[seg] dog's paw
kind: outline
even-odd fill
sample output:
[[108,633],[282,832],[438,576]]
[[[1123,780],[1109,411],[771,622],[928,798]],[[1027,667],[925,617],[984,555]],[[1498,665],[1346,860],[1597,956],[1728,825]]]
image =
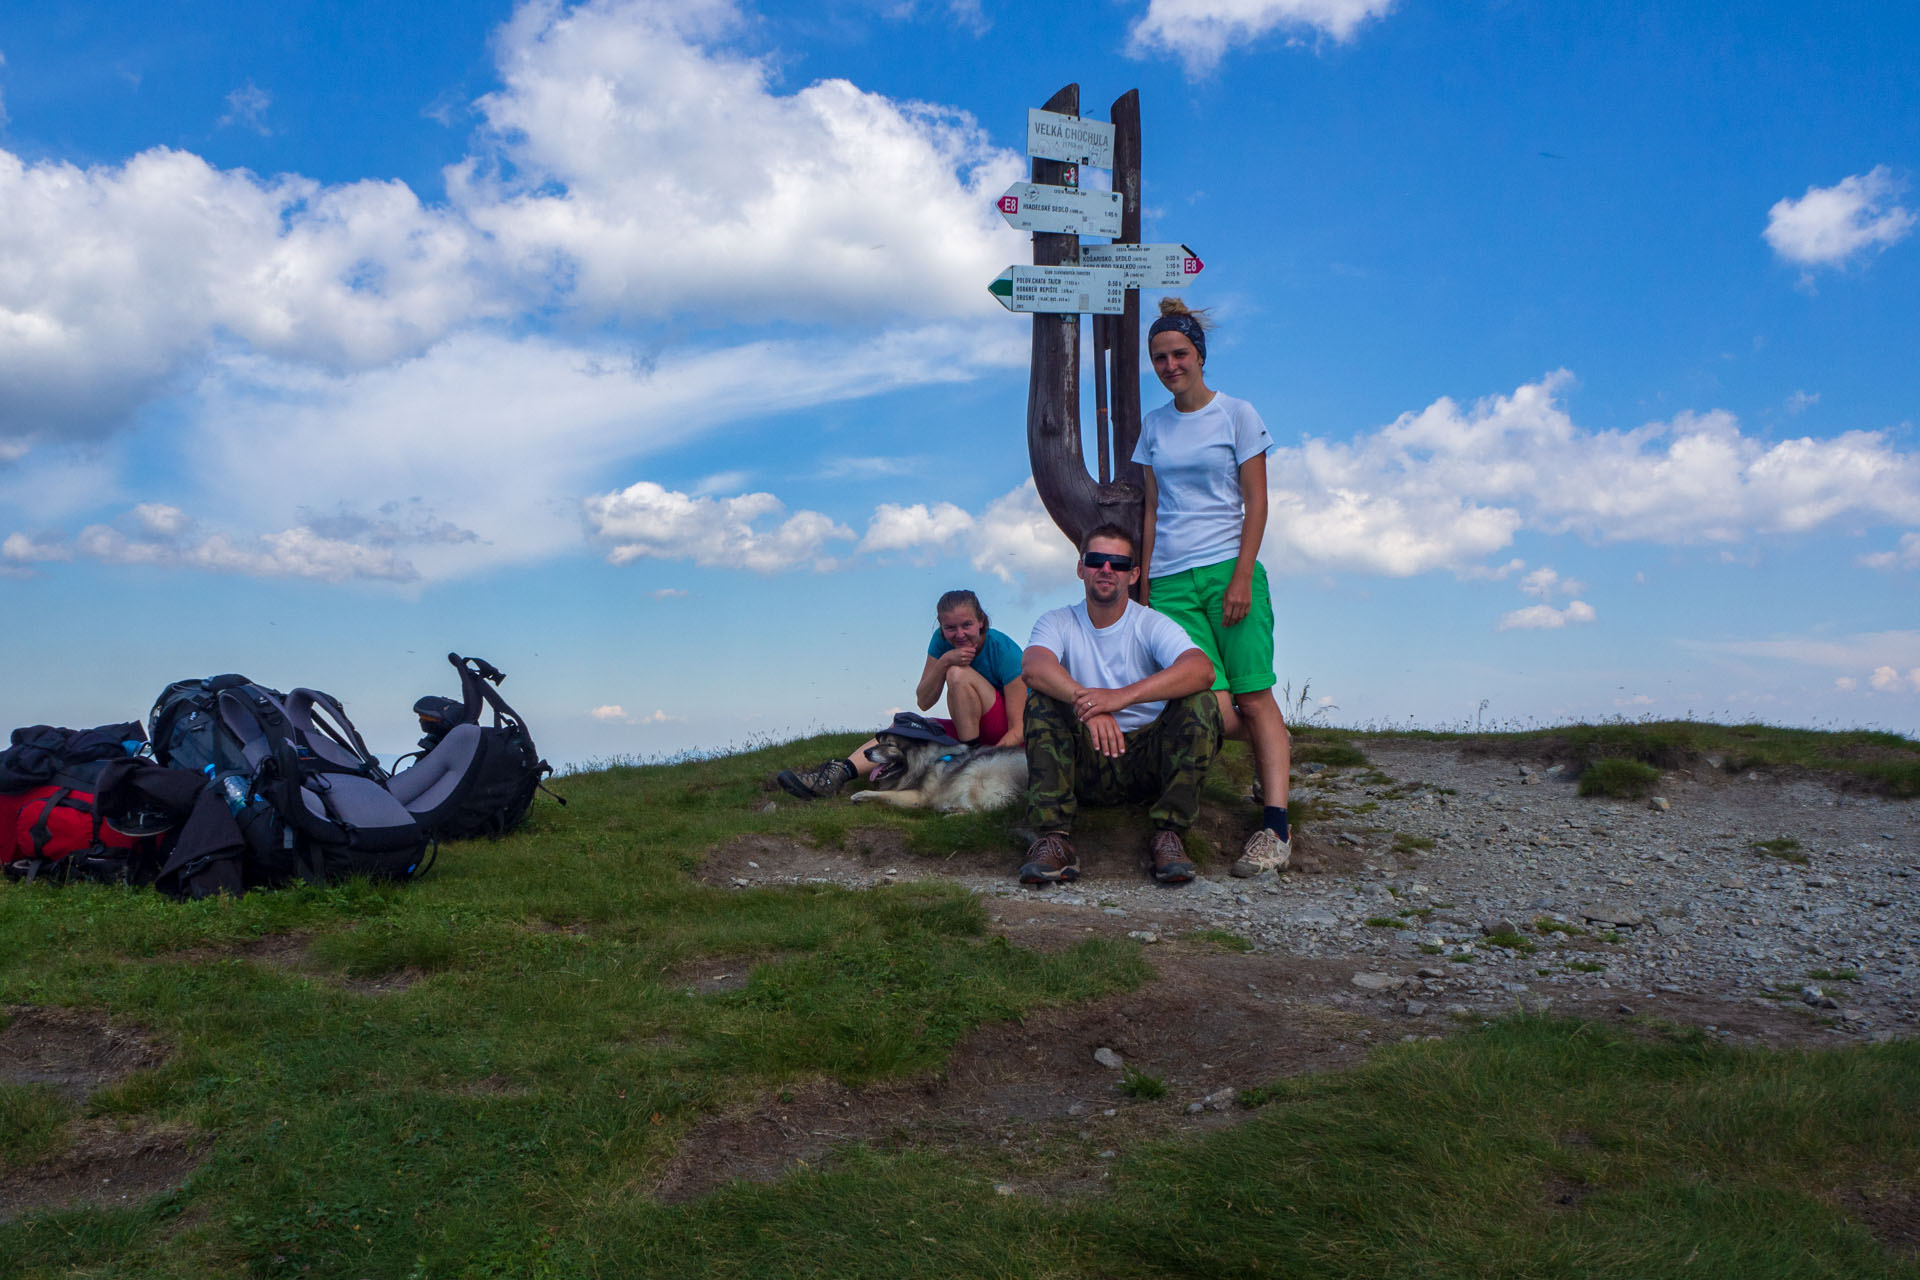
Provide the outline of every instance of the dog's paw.
[[860,803],[874,800],[878,798],[878,793],[870,790],[865,790],[852,793],[848,798],[850,803]]

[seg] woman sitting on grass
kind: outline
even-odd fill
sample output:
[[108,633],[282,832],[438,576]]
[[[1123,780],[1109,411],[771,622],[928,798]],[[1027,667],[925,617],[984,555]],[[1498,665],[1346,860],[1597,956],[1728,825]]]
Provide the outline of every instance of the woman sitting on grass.
[[[931,718],[959,742],[975,747],[1020,746],[1024,741],[1025,682],[1021,675],[1022,649],[1013,639],[991,627],[974,591],[953,589],[940,597],[936,606],[937,626],[929,643],[925,665],[916,688],[916,703],[921,712],[930,708],[945,694],[948,718]],[[787,792],[801,799],[825,798],[836,793],[856,776],[867,776],[875,767],[864,754],[878,739],[869,739],[848,756],[800,770],[781,770],[775,780]]]

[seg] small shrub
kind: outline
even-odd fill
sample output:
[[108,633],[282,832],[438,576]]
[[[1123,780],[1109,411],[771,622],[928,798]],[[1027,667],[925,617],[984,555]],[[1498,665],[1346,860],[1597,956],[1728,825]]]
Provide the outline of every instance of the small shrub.
[[1485,940],[1489,945],[1497,946],[1525,954],[1531,954],[1536,948],[1536,944],[1512,930],[1501,930],[1487,936]]
[[1246,953],[1254,950],[1252,941],[1240,935],[1225,930],[1213,929],[1197,929],[1188,933],[1187,937],[1195,941],[1209,945],[1220,951],[1239,953]]
[[1442,954],[1444,949],[1441,945],[1430,943],[1421,943],[1419,949],[1423,954],[1432,955],[1437,955]]
[[1569,963],[1567,967],[1571,970],[1584,973],[1593,973],[1605,971],[1606,965],[1598,963],[1585,961],[1574,961]]
[[1533,926],[1538,933],[1558,933],[1570,936],[1579,935],[1585,932],[1582,928],[1569,922],[1555,920],[1544,917],[1535,919]]
[[1809,971],[1808,977],[1814,980],[1855,982],[1859,981],[1859,973],[1853,969],[1847,968],[1832,970],[1818,968]]
[[1392,847],[1394,852],[1403,854],[1407,853],[1429,851],[1435,846],[1433,837],[1396,833],[1394,838]]
[[1619,798],[1642,798],[1650,794],[1659,779],[1659,770],[1643,762],[1614,757],[1594,761],[1580,775],[1577,792],[1582,796],[1605,796]]
[[1167,1086],[1161,1077],[1142,1071],[1131,1065],[1123,1067],[1123,1076],[1119,1086],[1122,1093],[1139,1100],[1154,1100],[1164,1097],[1167,1092]]
[[1397,918],[1387,917],[1370,917],[1365,922],[1368,927],[1396,929],[1403,930],[1409,927],[1405,921]]
[[1763,855],[1806,866],[1808,860],[1796,838],[1782,836],[1771,840],[1756,842],[1750,848]]

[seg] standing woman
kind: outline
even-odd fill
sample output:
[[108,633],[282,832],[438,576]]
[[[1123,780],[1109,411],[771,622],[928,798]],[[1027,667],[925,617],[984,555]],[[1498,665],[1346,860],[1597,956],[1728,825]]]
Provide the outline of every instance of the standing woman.
[[1145,416],[1133,460],[1146,468],[1141,602],[1175,619],[1215,664],[1215,689],[1228,736],[1250,743],[1265,805],[1263,820],[1230,870],[1238,877],[1285,869],[1291,859],[1287,807],[1291,742],[1274,695],[1274,622],[1266,574],[1258,558],[1268,516],[1266,453],[1274,444],[1257,412],[1246,402],[1208,388],[1204,376],[1207,320],[1178,299],[1166,298],[1149,333],[1149,353],[1155,372],[1174,399]]

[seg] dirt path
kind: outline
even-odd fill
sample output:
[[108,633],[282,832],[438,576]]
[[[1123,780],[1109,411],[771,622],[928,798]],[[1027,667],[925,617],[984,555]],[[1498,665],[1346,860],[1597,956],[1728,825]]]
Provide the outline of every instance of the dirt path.
[[[1399,741],[1361,744],[1368,767],[1302,770],[1293,804],[1310,817],[1296,837],[1296,870],[1235,881],[1215,857],[1193,885],[1165,889],[1143,876],[1136,833],[1080,840],[1082,880],[1038,891],[1015,884],[1016,847],[914,855],[896,830],[856,831],[845,850],[819,850],[760,836],[713,852],[702,873],[710,882],[738,887],[816,881],[861,885],[937,876],[985,896],[993,928],[1026,946],[1056,947],[1093,934],[1133,937],[1146,945],[1160,977],[1138,992],[977,1033],[938,1078],[879,1092],[826,1086],[760,1102],[702,1127],[682,1148],[700,1156],[669,1171],[661,1191],[670,1198],[698,1194],[730,1176],[768,1176],[848,1140],[1031,1143],[1077,1141],[1086,1147],[1075,1186],[1098,1186],[1103,1162],[1130,1138],[1233,1121],[1233,1094],[1287,1075],[1346,1064],[1379,1042],[1441,1034],[1520,1007],[1616,1021],[1652,1016],[1746,1043],[1817,1045],[1914,1035],[1920,1016],[1920,805],[1844,793],[1817,778],[1668,774],[1651,802],[1580,798],[1560,769]],[[1169,1096],[1144,1104],[1119,1089],[1127,1066],[1162,1077]],[[1232,847],[1234,816],[1208,813],[1199,825],[1214,848]]]

